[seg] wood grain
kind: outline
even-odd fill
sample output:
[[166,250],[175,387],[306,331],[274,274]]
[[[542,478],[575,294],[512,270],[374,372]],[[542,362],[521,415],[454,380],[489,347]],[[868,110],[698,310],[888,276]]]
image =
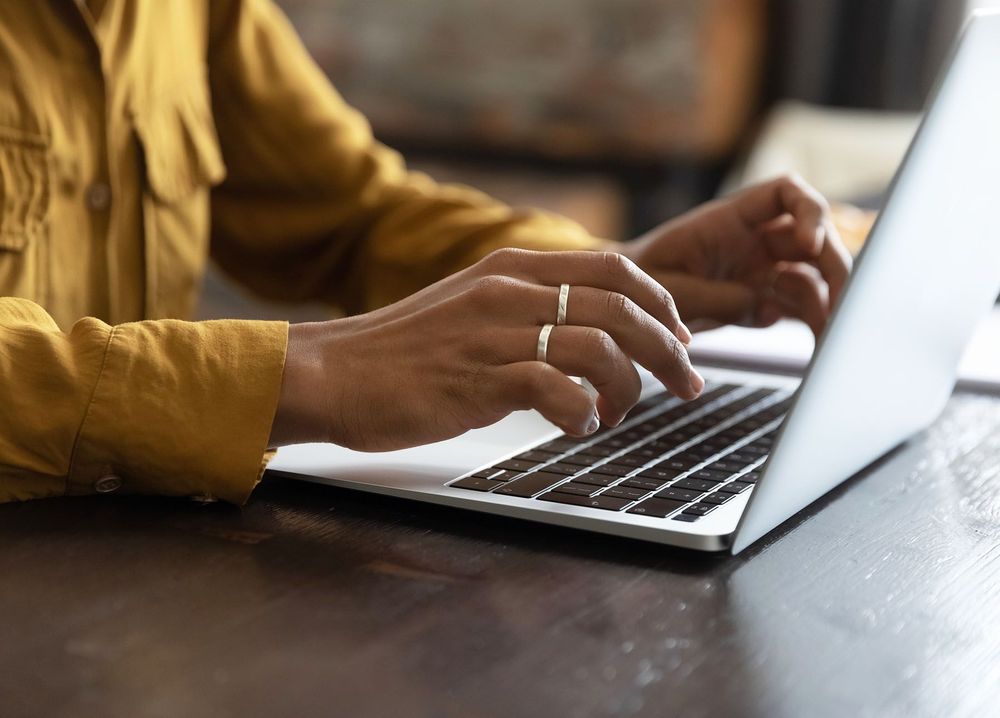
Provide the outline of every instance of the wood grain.
[[0,506],[0,716],[28,716],[465,716],[995,716],[1000,683],[1000,399],[957,395],[935,426],[738,558],[710,556],[299,483],[274,481],[264,486],[246,509],[161,499],[97,497]]

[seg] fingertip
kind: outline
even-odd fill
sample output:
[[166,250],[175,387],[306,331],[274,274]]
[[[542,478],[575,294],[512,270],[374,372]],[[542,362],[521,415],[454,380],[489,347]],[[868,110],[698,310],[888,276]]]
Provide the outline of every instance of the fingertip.
[[690,371],[690,378],[691,388],[694,393],[694,398],[700,395],[705,386],[705,380],[696,369],[692,367]]
[[804,235],[804,239],[807,246],[807,250],[815,257],[820,255],[825,241],[826,230],[821,222],[815,227],[811,233],[807,231]]
[[682,322],[678,322],[678,332],[677,336],[680,341],[686,345],[689,345],[693,339],[693,335],[689,328]]

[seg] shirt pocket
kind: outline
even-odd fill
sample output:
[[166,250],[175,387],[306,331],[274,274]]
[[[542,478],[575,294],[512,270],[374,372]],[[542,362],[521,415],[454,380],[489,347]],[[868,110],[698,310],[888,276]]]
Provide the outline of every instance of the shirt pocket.
[[49,224],[51,172],[50,167],[50,143],[45,137],[13,128],[0,127],[0,295],[24,297],[36,301],[44,301],[45,253]]
[[143,151],[145,175],[143,198],[143,220],[147,273],[146,305],[149,318],[169,317],[189,318],[194,310],[207,257],[210,227],[209,190],[225,178],[226,173],[206,87],[185,91],[149,106],[133,110],[136,132]]

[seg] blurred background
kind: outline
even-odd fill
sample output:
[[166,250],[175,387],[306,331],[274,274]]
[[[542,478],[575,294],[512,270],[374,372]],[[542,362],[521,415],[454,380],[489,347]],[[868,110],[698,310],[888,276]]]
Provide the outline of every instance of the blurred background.
[[[298,29],[312,54],[347,100],[367,115],[378,138],[404,152],[411,165],[441,180],[469,183],[515,205],[538,206],[573,217],[598,236],[630,238],[722,191],[795,169],[836,202],[875,209],[907,145],[936,75],[968,13],[979,7],[1000,7],[1000,0],[506,0],[502,3],[488,0],[278,0]],[[289,317],[289,309],[249,303],[214,272],[208,277],[202,316]],[[844,206],[837,211],[848,240],[857,248],[870,225],[871,216]],[[308,308],[297,319],[316,314]]]

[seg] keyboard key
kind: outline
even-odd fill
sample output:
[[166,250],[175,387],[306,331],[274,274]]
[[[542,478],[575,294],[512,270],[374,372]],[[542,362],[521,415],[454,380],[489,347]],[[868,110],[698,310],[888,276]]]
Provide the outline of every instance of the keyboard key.
[[573,449],[579,444],[576,441],[564,438],[560,438],[546,443],[536,448],[538,450],[552,452],[558,454],[564,453]]
[[452,487],[468,489],[485,492],[502,485],[484,478],[468,477],[450,484]]
[[514,460],[516,459],[511,459],[498,464],[494,468],[524,472],[536,467],[541,462]]
[[689,503],[698,499],[703,494],[700,492],[675,488],[671,486],[657,493],[655,497]]
[[628,513],[664,518],[684,506],[684,502],[667,500],[653,497],[645,500],[629,509]]
[[600,487],[581,483],[570,482],[557,486],[552,490],[556,492],[571,494],[582,496],[590,496],[600,490]]
[[619,450],[631,443],[616,436],[603,440],[596,445],[599,447]]
[[735,498],[735,494],[718,491],[703,498],[702,501],[708,503],[720,505],[725,503]]
[[677,457],[673,457],[664,461],[657,463],[653,468],[665,470],[671,470],[679,472],[683,472],[688,470],[699,463],[701,463],[701,459],[695,459],[694,461],[679,459]]
[[647,448],[660,453],[660,454],[667,453],[676,449],[678,445],[674,442],[666,440],[663,436],[639,448]]
[[616,458],[614,461],[616,465],[626,467],[632,468],[632,469],[644,466],[649,462],[648,458],[633,456],[622,456]]
[[737,494],[751,487],[752,484],[743,482],[738,480],[739,481],[734,481],[719,487],[719,490],[727,493]]
[[502,495],[514,496],[527,498],[535,495],[555,484],[565,480],[564,475],[541,472],[534,472],[526,475],[497,487],[494,493]]
[[693,522],[698,520],[701,516],[696,516],[685,514],[683,512],[672,517],[672,520],[676,521],[689,522]]
[[698,444],[688,448],[685,453],[693,457],[697,457],[697,464],[715,455],[720,453],[720,450],[702,445]]
[[574,478],[574,481],[590,484],[596,486],[610,486],[620,479],[619,477],[601,474],[587,473]]
[[618,452],[620,449],[595,445],[586,448],[584,451],[590,455],[597,456],[604,458]]
[[559,463],[580,466],[590,466],[602,460],[603,457],[601,457],[589,454],[574,454],[561,459]]
[[654,491],[664,486],[667,482],[663,480],[635,477],[633,477],[622,482],[619,486],[630,488],[644,489],[648,491]]
[[688,507],[682,512],[688,515],[697,516],[702,516],[707,514],[716,509],[718,506],[707,503],[699,503]]
[[645,469],[638,474],[638,477],[643,478],[658,479],[656,480],[667,481],[672,480],[684,472],[680,470],[656,467],[658,468]]
[[650,492],[642,489],[615,486],[604,491],[601,495],[631,500],[636,500],[640,499]]
[[739,481],[753,484],[757,482],[761,474],[761,471],[752,471],[739,477]]
[[610,496],[599,495],[591,497],[578,496],[571,494],[551,492],[538,497],[540,500],[549,501],[585,507],[616,511],[620,510],[631,502],[628,500]]
[[582,470],[582,467],[562,462],[551,464],[544,467],[544,472],[556,473],[569,476]]
[[662,452],[660,452],[648,447],[641,447],[631,451],[623,457],[635,458],[652,459],[660,456]]
[[489,477],[489,480],[495,482],[504,482],[509,481],[521,475],[521,472],[509,471],[505,470],[493,476]]
[[632,410],[633,413],[642,413],[655,407],[663,404],[669,400],[669,396],[664,392],[659,392],[642,400]]
[[532,450],[514,457],[512,457],[516,460],[540,463],[543,463],[550,460],[555,457],[555,453],[542,450]]
[[634,467],[622,466],[612,463],[597,467],[591,469],[591,473],[597,473],[621,477],[623,477],[631,473],[635,470]]
[[671,486],[675,488],[686,489],[703,493],[713,489],[718,485],[718,482],[690,479],[682,479]]
[[719,482],[723,481],[731,477],[732,473],[730,472],[715,471],[706,468],[693,472],[690,476],[690,478],[694,479]]
[[[678,466],[685,468],[690,468],[702,462],[704,459],[700,456],[684,451],[669,458],[665,463],[669,465],[672,469]],[[678,462],[676,465],[669,462]]]
[[494,468],[490,468],[475,473],[472,477],[479,478],[490,478],[504,473],[503,469]]
[[745,468],[747,464],[740,462],[736,462],[727,459],[723,460],[720,460],[706,466],[705,468],[711,470],[725,472],[729,474],[737,473]]

